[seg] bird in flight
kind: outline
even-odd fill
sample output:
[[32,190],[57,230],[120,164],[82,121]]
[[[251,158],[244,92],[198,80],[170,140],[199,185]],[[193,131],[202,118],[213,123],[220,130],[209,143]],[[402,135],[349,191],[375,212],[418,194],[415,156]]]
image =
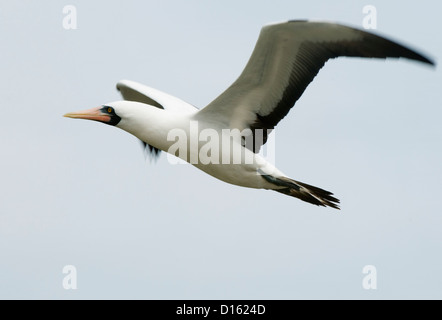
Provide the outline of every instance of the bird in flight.
[[199,109],[177,98],[160,91],[132,81],[125,80],[118,82],[117,88],[125,99],[80,112],[66,113],[65,117],[94,120],[123,129],[140,139],[154,157],[162,151],[175,155],[216,178],[228,183],[244,187],[273,190],[319,206],[326,206],[339,209],[339,200],[329,191],[289,178],[259,154],[260,147],[266,143],[269,133],[287,114],[327,61],[340,56],[370,58],[404,58],[418,61],[434,66],[433,61],[421,54],[386,38],[361,30],[335,23],[303,21],[299,20],[267,25],[263,27],[248,63],[236,81],[206,107]]

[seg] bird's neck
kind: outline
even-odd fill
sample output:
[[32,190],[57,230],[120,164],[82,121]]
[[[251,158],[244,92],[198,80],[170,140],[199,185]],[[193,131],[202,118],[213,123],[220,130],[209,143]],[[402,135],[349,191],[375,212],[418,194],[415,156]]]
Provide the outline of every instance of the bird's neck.
[[178,114],[151,106],[147,106],[142,109],[135,110],[127,115],[125,119],[118,126],[118,127],[130,133],[150,145],[166,152],[173,142],[174,141],[168,141],[167,137],[171,130],[182,127],[184,124],[189,122],[189,116]]

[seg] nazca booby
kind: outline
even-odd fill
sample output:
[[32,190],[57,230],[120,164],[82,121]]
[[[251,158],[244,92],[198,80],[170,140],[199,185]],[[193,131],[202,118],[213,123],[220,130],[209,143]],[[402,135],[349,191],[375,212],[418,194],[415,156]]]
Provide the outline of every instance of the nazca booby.
[[[330,192],[289,178],[258,154],[260,147],[266,142],[268,133],[284,118],[328,59],[342,56],[372,58],[405,58],[433,65],[433,61],[421,54],[397,43],[372,33],[335,23],[300,21],[291,21],[282,23],[263,26],[253,52],[245,68],[237,80],[211,103],[201,110],[177,98],[160,91],[132,81],[125,80],[118,82],[117,87],[125,100],[109,103],[89,110],[65,114],[65,117],[94,120],[118,127],[136,136],[155,156],[162,150],[176,155],[216,178],[235,185],[253,188],[269,189],[298,198],[315,205],[332,207],[338,209],[339,200]],[[228,141],[233,145],[225,149],[221,147],[212,149],[209,156],[212,160],[215,152],[220,153],[214,156],[220,161],[199,161],[203,148],[207,148],[208,139],[192,144],[192,134],[201,134],[204,130],[219,133],[219,144]],[[182,150],[176,150],[177,134],[171,140],[170,133],[180,129],[188,146]],[[241,136],[229,135],[224,142],[225,129],[241,131]],[[192,133],[192,123],[199,125],[197,131]],[[240,160],[235,162],[233,158],[239,149],[241,155],[236,154]]]

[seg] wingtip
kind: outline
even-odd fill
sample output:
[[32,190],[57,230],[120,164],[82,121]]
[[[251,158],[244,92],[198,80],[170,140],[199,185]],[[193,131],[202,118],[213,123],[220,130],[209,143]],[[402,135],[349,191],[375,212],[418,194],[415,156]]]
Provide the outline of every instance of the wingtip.
[[130,85],[135,83],[136,82],[127,79],[123,79],[119,81],[116,84],[116,89],[119,91],[121,91],[121,88],[124,87],[130,86]]
[[417,50],[409,48],[405,48],[409,50],[408,54],[403,56],[405,58],[407,58],[413,60],[418,61],[434,68],[435,66],[436,68],[436,63],[434,59],[429,57],[428,55],[423,54]]
[[437,63],[436,62],[435,60],[427,57],[423,57],[423,58],[422,62],[427,64],[434,68],[436,68]]
[[[317,23],[321,24],[325,23],[329,25],[334,25],[346,27],[357,30],[365,32],[388,40],[388,41],[392,41],[387,37],[377,34],[376,30],[369,30],[362,29],[358,26],[354,25],[354,26],[343,23],[336,21],[328,20],[317,18],[311,18],[309,19],[292,19],[285,22],[286,23]],[[432,67],[436,67],[436,61],[432,58],[427,55],[422,54],[415,50],[409,49],[404,47],[412,52],[407,56],[403,56],[406,58],[418,61]],[[285,23],[283,22],[276,22],[268,25],[275,25]],[[399,44],[399,41],[393,41],[394,43]],[[369,32],[371,31],[376,31],[374,32]]]
[[116,83],[116,89],[119,91],[121,91],[121,87],[124,86],[127,80],[124,79],[119,81]]

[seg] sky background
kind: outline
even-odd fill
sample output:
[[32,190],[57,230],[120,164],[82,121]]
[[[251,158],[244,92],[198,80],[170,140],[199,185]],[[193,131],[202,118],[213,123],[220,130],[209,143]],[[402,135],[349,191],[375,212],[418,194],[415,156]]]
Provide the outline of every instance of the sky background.
[[[332,191],[341,201],[342,209],[320,208],[276,192],[243,188],[223,183],[189,165],[170,165],[164,153],[155,163],[144,158],[138,139],[116,128],[89,121],[77,121],[61,117],[64,113],[95,107],[121,98],[114,85],[121,79],[131,79],[169,93],[202,108],[236,80],[250,55],[263,24],[291,19],[325,19],[362,27],[364,5],[371,4],[377,8],[377,33],[391,37],[438,60],[442,51],[440,9],[438,2],[392,1],[149,1],[0,1],[0,95],[1,99],[0,150],[0,299],[425,299],[442,299],[442,211],[441,207],[442,155],[442,77],[439,69],[404,60],[370,60],[343,58],[327,63],[294,108],[275,130],[277,167],[292,178]],[[62,7],[71,4],[77,8],[77,30],[64,30]],[[364,290],[362,267],[373,264],[377,271],[377,290]],[[66,264],[77,268],[77,290],[64,290],[62,283]]]

